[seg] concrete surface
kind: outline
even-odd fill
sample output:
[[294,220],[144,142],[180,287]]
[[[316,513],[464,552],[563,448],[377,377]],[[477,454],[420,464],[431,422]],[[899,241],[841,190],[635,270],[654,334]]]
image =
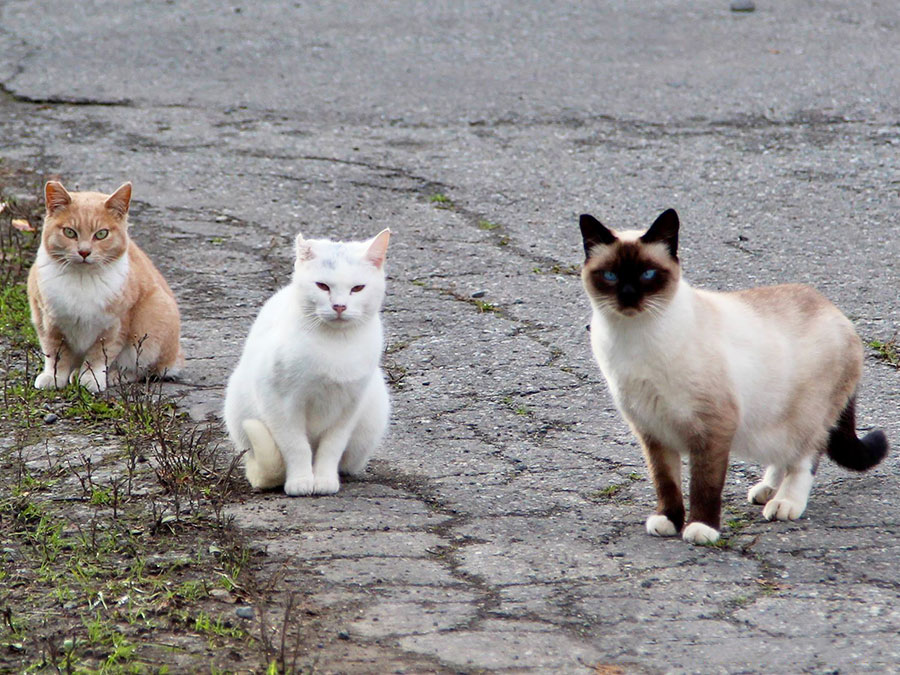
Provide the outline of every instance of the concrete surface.
[[[304,499],[248,492],[232,513],[287,590],[299,591],[325,618],[304,644],[303,667],[323,672],[884,672],[900,670],[900,590],[896,452],[873,472],[857,477],[824,462],[804,518],[770,525],[743,498],[759,467],[734,463],[726,486],[727,547],[700,548],[643,534],[653,498],[638,449],[615,411],[590,354],[585,327],[589,312],[575,272],[582,259],[576,216],[587,209],[612,226],[644,227],[665,207],[679,209],[684,273],[697,285],[718,290],[793,281],[815,283],[851,316],[864,340],[889,340],[900,327],[900,160],[900,5],[887,2],[760,1],[755,13],[731,13],[726,2],[497,3],[154,1],[53,3],[48,0],[0,0],[0,156],[62,178],[69,187],[111,190],[125,180],[134,181],[133,235],[166,274],[182,306],[188,364],[182,404],[198,418],[215,413],[248,326],[264,298],[288,278],[293,234],[352,238],[392,227],[386,321],[394,413],[391,435],[363,481],[347,483],[335,497]],[[860,398],[861,427],[880,425],[900,444],[900,373],[869,353]]]

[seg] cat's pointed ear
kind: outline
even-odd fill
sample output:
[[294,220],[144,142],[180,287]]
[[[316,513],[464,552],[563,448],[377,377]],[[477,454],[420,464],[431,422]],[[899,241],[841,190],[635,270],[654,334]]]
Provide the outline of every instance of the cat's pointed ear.
[[297,262],[304,262],[313,259],[315,256],[312,249],[312,245],[304,239],[302,233],[299,232],[295,240],[295,250]]
[[678,216],[675,210],[670,208],[660,214],[646,233],[639,238],[644,243],[662,242],[666,244],[673,259],[677,260],[679,220]]
[[373,239],[366,253],[366,259],[373,263],[379,269],[383,266],[385,259],[391,232],[389,228],[386,228],[377,235]]
[[609,245],[613,243],[617,240],[616,236],[598,220],[590,214],[582,214],[580,217],[580,226],[586,258],[590,258],[592,248],[597,245]]
[[123,218],[127,215],[130,204],[132,192],[132,185],[129,181],[122,185],[104,202],[104,206],[111,211],[116,214],[119,218]]
[[57,181],[48,181],[45,186],[45,200],[47,213],[52,214],[70,205],[72,200],[71,196],[61,183]]

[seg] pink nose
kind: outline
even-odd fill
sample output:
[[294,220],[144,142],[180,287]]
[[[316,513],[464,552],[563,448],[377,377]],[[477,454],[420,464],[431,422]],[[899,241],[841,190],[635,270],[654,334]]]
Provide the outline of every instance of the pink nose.
[[82,258],[85,259],[91,254],[91,250],[86,251],[82,250],[78,251]]
[[347,306],[345,305],[340,304],[336,304],[332,306],[333,310],[340,316],[347,308]]

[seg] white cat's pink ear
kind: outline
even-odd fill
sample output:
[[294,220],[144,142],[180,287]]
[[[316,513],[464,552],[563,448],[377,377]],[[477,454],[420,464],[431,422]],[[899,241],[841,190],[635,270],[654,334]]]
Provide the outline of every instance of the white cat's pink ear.
[[124,217],[127,213],[130,205],[132,190],[132,185],[129,181],[120,186],[104,203],[106,208],[112,211],[120,217]]
[[46,209],[48,214],[52,214],[70,205],[72,200],[71,196],[61,183],[57,181],[48,181],[45,186],[45,195]]
[[312,250],[312,245],[303,238],[302,234],[298,234],[295,240],[295,244],[296,258],[298,262],[304,262],[313,259],[315,256]]
[[366,253],[366,258],[374,264],[377,268],[381,268],[384,263],[391,233],[390,228],[385,228],[373,239]]

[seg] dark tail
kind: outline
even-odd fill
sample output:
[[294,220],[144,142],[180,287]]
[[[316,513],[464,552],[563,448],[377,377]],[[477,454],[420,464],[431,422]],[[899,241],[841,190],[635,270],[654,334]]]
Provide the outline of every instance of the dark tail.
[[873,430],[861,439],[857,438],[855,424],[855,396],[852,396],[843,411],[837,423],[831,430],[827,450],[830,459],[845,468],[857,471],[865,471],[875,466],[883,460],[888,451],[888,442],[883,430]]

